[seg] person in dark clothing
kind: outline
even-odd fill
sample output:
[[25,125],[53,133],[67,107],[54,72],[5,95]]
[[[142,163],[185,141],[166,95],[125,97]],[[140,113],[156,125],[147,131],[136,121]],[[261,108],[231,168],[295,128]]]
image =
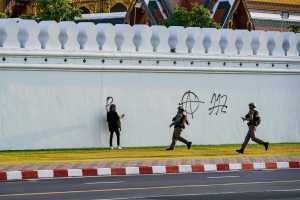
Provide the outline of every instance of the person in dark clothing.
[[248,124],[249,129],[244,141],[240,149],[235,151],[242,154],[243,154],[246,147],[250,139],[255,142],[259,144],[264,145],[266,151],[267,151],[269,147],[269,143],[267,142],[265,142],[255,136],[256,129],[259,124],[260,124],[261,120],[259,113],[257,110],[255,110],[256,107],[254,103],[250,103],[249,106],[249,110],[248,115],[247,113],[245,117],[242,117],[243,122],[244,121],[248,121],[247,126]]
[[178,140],[187,145],[187,148],[190,149],[192,145],[192,142],[187,141],[187,140],[180,136],[182,131],[185,127],[185,125],[189,125],[189,123],[187,119],[187,117],[184,113],[184,111],[183,107],[179,106],[178,109],[177,115],[172,119],[172,124],[171,122],[170,127],[174,126],[174,130],[172,140],[172,142],[169,148],[165,149],[168,150],[174,150],[175,145],[177,140]]
[[122,149],[120,145],[120,138],[121,124],[120,119],[121,119],[125,116],[124,114],[120,116],[118,114],[116,111],[116,106],[115,104],[111,104],[107,113],[107,119],[110,135],[110,148],[113,149],[113,137],[114,133],[115,133],[117,137],[117,141],[118,149]]

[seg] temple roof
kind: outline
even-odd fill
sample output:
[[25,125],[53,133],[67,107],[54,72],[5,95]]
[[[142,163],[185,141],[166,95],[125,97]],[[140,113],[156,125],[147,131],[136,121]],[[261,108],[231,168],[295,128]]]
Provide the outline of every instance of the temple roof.
[[251,13],[254,10],[258,11],[267,12],[273,12],[277,13],[286,12],[293,13],[297,15],[300,13],[300,0],[246,0],[247,6]]
[[247,0],[247,2],[251,2],[264,3],[279,4],[294,5],[300,5],[300,0]]

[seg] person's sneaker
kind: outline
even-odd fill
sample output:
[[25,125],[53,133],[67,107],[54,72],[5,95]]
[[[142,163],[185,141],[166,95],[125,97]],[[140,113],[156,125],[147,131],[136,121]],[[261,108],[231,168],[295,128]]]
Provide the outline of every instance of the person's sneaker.
[[112,146],[109,148],[112,150],[115,148]]
[[268,151],[269,145],[269,143],[267,142],[265,143],[264,144],[265,150]]
[[245,152],[241,149],[235,151],[238,153],[243,154]]
[[118,149],[121,150],[123,148],[120,146],[118,146]]
[[170,147],[165,150],[174,150],[174,148]]
[[192,143],[193,142],[188,142],[187,144],[187,148],[190,149],[191,149]]

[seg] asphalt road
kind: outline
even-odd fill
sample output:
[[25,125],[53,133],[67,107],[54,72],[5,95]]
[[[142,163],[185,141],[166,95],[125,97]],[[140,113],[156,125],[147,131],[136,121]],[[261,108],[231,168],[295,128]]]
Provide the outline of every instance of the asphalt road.
[[81,200],[128,199],[160,200],[164,199],[173,200],[180,200],[184,199],[191,200],[207,200],[211,199],[218,200],[262,200],[300,200],[300,169],[292,170],[259,171],[239,172],[213,173],[178,174],[133,176],[111,177],[70,178],[63,179],[14,182],[4,182],[0,183],[0,200]]

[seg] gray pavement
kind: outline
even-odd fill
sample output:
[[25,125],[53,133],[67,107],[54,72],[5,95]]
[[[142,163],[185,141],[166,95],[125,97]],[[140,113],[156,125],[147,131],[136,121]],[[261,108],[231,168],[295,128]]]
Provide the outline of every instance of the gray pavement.
[[197,200],[201,199],[244,200],[258,200],[262,199],[267,200],[300,200],[300,169],[290,169],[288,170],[241,171],[235,172],[179,174],[155,175],[107,177],[71,178],[58,179],[50,180],[40,180],[16,182],[4,182],[0,183],[0,200],[14,200],[18,199],[23,200],[93,200],[116,199],[138,199],[155,200],[168,199],[172,200],[187,199],[193,199]]

